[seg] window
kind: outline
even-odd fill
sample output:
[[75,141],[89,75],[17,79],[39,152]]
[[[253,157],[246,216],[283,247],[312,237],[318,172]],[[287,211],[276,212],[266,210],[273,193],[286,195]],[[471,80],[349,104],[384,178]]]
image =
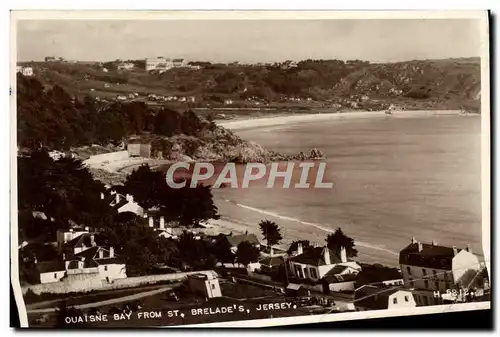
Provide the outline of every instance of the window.
[[296,265],[295,268],[295,272],[298,278],[304,278],[302,268],[300,265]]
[[316,270],[317,269],[311,268],[310,267],[310,272],[311,278],[317,279],[318,277]]
[[424,305],[428,305],[428,302],[427,297],[423,296],[423,299]]
[[397,299],[395,296],[393,299],[393,304],[397,304]]
[[214,291],[216,289],[215,284],[211,284],[211,287]]
[[104,271],[107,271],[108,270],[106,265],[105,267],[104,265]]
[[404,296],[405,302],[409,302],[409,297],[408,296]]
[[57,273],[54,273],[54,278],[57,279]]
[[427,275],[426,270],[427,269],[422,268],[422,273],[425,277]]
[[424,286],[425,288],[429,288],[429,284],[428,280],[424,280]]
[[434,284],[435,282],[435,287],[438,291],[439,289],[439,281],[435,281]]
[[407,273],[410,275],[412,275],[411,270],[412,269],[408,266],[406,267],[407,269]]

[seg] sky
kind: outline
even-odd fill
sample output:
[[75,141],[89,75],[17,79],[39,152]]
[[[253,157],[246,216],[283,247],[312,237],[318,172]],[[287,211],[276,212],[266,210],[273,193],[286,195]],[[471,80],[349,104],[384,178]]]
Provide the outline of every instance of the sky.
[[480,45],[479,20],[467,19],[386,19],[338,20],[102,20],[18,20],[17,33],[17,61],[41,61],[46,56],[64,57],[69,60],[92,61],[107,61],[119,59],[141,59],[159,56],[182,58],[195,61],[226,62],[238,61],[242,63],[269,62],[289,60],[320,59],[361,60],[373,62],[395,62],[418,59],[436,59],[480,56]]

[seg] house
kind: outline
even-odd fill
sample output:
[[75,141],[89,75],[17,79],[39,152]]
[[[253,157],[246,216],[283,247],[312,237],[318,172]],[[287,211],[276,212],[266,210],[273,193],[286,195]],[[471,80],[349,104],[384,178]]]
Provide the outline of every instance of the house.
[[134,63],[130,62],[123,62],[119,64],[118,63],[117,68],[119,70],[131,70],[135,67]]
[[197,293],[209,298],[221,297],[222,295],[220,286],[218,278],[216,275],[199,273],[200,274],[195,274],[189,275],[188,280],[188,287],[193,293]]
[[361,271],[359,272],[356,284],[356,287],[360,287],[364,285],[369,284],[380,286],[391,286],[404,285],[403,277],[399,269],[395,268],[387,267],[380,265],[374,264],[376,265],[363,265]]
[[225,99],[224,101],[224,105],[229,105],[233,104],[233,100],[229,99]]
[[124,261],[119,257],[115,255],[113,246],[106,249],[102,247],[95,246],[79,253],[72,255],[64,261],[66,273],[69,278],[73,278],[77,275],[84,274],[88,277],[95,278],[109,282],[111,282],[116,279],[122,279],[127,277],[126,272],[126,266]]
[[151,154],[151,144],[139,144],[136,143],[132,144],[127,144],[127,150],[129,154],[129,157],[139,157],[150,158]]
[[52,56],[48,57],[45,57],[45,62],[52,62],[56,61],[56,58]]
[[93,247],[96,247],[97,245],[95,241],[95,233],[85,232],[75,237],[71,240],[61,245],[64,254],[69,256],[81,253],[82,252]]
[[256,236],[255,234],[249,234],[245,233],[247,234],[235,235],[230,235],[226,236],[226,240],[227,240],[231,247],[231,252],[236,253],[238,245],[242,242],[246,241],[254,245],[255,247],[260,248],[260,242]]
[[345,248],[341,247],[339,254],[336,253],[326,247],[310,247],[304,251],[301,244],[299,242],[297,251],[297,255],[288,260],[290,273],[295,278],[299,280],[306,280],[314,282],[318,282],[331,270],[338,266],[347,267],[346,269],[342,268],[342,271],[354,271],[358,272],[361,268],[356,262],[348,261]]
[[406,287],[412,290],[418,305],[427,305],[440,304],[440,296],[435,295],[445,294],[447,290],[456,289],[467,288],[471,280],[481,267],[477,256],[472,253],[470,247],[463,249],[458,249],[454,246],[450,247],[438,245],[434,240],[431,244],[421,243],[412,237],[411,243],[400,252],[399,257],[399,261],[400,267]]
[[66,243],[67,243],[82,235],[83,234],[88,234],[89,232],[89,227],[79,228],[81,227],[75,227],[77,228],[59,229],[57,230],[56,235],[58,248],[61,252],[63,247]]
[[165,71],[173,68],[174,66],[174,62],[168,58],[162,57],[157,57],[155,58],[146,58],[145,63],[145,70],[148,71],[157,70],[161,70]]
[[[321,280],[323,287],[323,292],[328,295],[330,292],[353,291],[355,290],[355,284],[358,276],[357,272],[341,274],[337,274],[332,268]],[[349,269],[347,267],[344,271]]]
[[173,64],[174,67],[177,68],[182,67],[186,67],[187,65],[187,61],[183,59],[177,58],[179,59],[174,59],[172,60]]
[[[115,208],[118,213],[130,212],[135,214],[138,216],[144,216],[144,209],[136,202],[134,200],[133,196],[129,194],[123,195],[115,191],[111,191],[110,195],[107,197],[111,199],[110,200],[109,205],[114,208]],[[103,194],[101,194],[101,199],[105,199],[106,196]]]
[[29,66],[16,66],[16,71],[17,73],[21,73],[24,76],[33,76],[34,72],[33,73],[33,68]]
[[127,100],[127,96],[122,95],[118,95],[116,98],[116,100],[121,101],[125,101]]
[[102,71],[106,73],[109,71],[107,68],[102,68]]
[[412,292],[406,289],[401,289],[397,287],[393,288],[381,288],[371,285],[366,285],[356,290],[354,303],[357,311],[375,310],[396,309],[409,308],[416,307],[416,303],[413,296]]
[[47,261],[36,263],[36,267],[40,275],[40,283],[44,284],[47,283],[59,282],[66,275],[66,271],[62,260],[60,261]]

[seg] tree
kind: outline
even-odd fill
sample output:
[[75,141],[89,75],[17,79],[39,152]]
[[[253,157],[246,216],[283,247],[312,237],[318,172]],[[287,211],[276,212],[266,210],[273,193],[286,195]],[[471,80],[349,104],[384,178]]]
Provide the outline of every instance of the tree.
[[219,234],[216,238],[212,248],[213,255],[214,255],[218,262],[225,263],[233,263],[235,258],[235,256],[232,252],[231,250],[231,246],[229,242],[224,234]]
[[328,248],[336,253],[340,253],[341,247],[345,247],[347,257],[356,257],[358,252],[354,247],[354,239],[347,236],[342,232],[341,228],[338,228],[333,234],[329,234],[326,240]]
[[256,262],[257,262],[260,256],[260,254],[259,249],[247,241],[242,241],[237,247],[236,258],[238,262],[244,264],[246,267],[249,263]]
[[297,251],[298,245],[300,243],[302,244],[303,250],[305,250],[310,247],[310,242],[307,240],[299,240],[297,241],[293,241],[287,251],[288,254],[292,254],[293,252]]
[[198,225],[200,221],[211,219],[219,219],[218,208],[214,205],[213,197],[210,186],[206,186],[202,184],[197,185],[194,189],[190,187],[191,181],[187,178],[185,186],[179,189],[173,189],[173,195],[172,202],[170,205],[171,209],[177,214],[177,218],[182,226],[191,227]]
[[259,223],[259,224],[262,234],[267,242],[268,247],[270,247],[279,243],[282,239],[282,235],[281,235],[279,226],[274,222],[268,220],[264,220]]

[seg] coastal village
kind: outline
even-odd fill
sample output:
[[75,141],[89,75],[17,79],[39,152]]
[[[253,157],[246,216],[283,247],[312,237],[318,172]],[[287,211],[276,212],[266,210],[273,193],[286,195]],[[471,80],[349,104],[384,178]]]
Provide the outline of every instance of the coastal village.
[[[407,246],[401,248],[396,267],[367,264],[352,256],[355,240],[350,244],[341,230],[335,233],[343,239],[336,240],[327,238],[327,245],[312,244],[304,240],[294,241],[287,251],[280,244],[279,225],[267,220],[261,221],[262,236],[247,232],[222,234],[216,220],[201,221],[194,227],[181,226],[178,222],[166,221],[159,208],[147,208],[140,205],[132,195],[108,185],[107,190],[94,197],[106,202],[116,214],[144,219],[144,225],[156,233],[161,240],[178,241],[188,236],[193,240],[213,243],[223,241],[231,258],[217,261],[212,269],[199,269],[173,257],[168,264],[157,264],[155,274],[128,277],[126,257],[116,253],[115,247],[100,244],[101,230],[75,223],[58,231],[52,242],[46,242],[57,251],[57,259],[38,261],[37,257],[29,254],[30,242],[23,242],[19,247],[21,263],[33,260],[40,283],[23,286],[25,296],[39,297],[39,301],[45,298],[80,295],[90,303],[95,302],[88,314],[98,315],[104,312],[95,298],[118,289],[137,289],[138,300],[130,301],[125,297],[116,296],[117,306],[111,307],[109,312],[129,312],[131,303],[148,302],[147,287],[164,284],[174,305],[179,302],[179,293],[184,293],[184,301],[192,305],[216,303],[219,299],[251,301],[258,291],[265,291],[267,300],[277,304],[292,300],[297,309],[294,314],[393,309],[486,300],[490,295],[489,280],[484,265],[469,247],[447,247],[434,242],[421,242],[415,238],[409,238]],[[37,306],[35,300],[27,310],[39,325],[46,321],[53,309]],[[138,156],[140,151],[136,145],[128,148],[129,156]],[[47,220],[44,212],[32,211],[32,217]],[[63,159],[65,155],[53,156],[54,161]],[[235,296],[231,287],[239,289]],[[135,304],[140,308],[147,304]],[[345,247],[339,242],[348,242]]]

